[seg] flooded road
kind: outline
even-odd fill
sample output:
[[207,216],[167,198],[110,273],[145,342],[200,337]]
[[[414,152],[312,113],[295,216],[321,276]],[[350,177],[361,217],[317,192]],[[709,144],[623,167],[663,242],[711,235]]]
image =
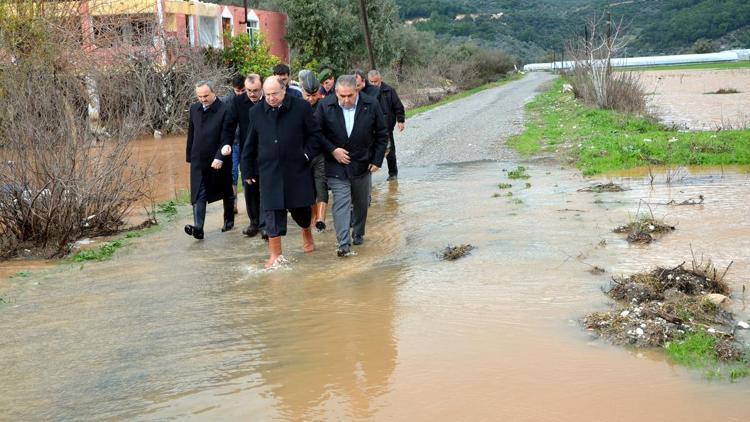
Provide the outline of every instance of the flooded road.
[[[210,207],[205,241],[197,243],[180,232],[188,213],[156,234],[136,239],[109,262],[62,267],[0,284],[0,296],[11,299],[0,307],[0,420],[75,420],[124,419],[147,420],[406,420],[623,421],[627,420],[744,421],[750,413],[750,379],[734,383],[706,380],[701,373],[672,365],[659,354],[624,350],[591,339],[576,321],[588,312],[607,308],[607,299],[601,291],[611,276],[690,260],[690,245],[723,266],[735,260],[728,278],[736,298],[734,308],[741,318],[750,318],[739,298],[743,283],[750,281],[750,217],[745,203],[750,194],[748,168],[684,172],[677,184],[666,185],[662,174],[653,188],[637,173],[610,178],[631,188],[627,192],[594,194],[576,191],[593,183],[575,172],[539,162],[525,163],[530,179],[509,181],[506,171],[520,164],[507,150],[499,160],[416,166],[402,165],[398,182],[387,182],[383,171],[374,178],[373,198],[365,244],[354,248],[360,255],[345,259],[335,257],[335,235],[330,231],[316,236],[317,251],[307,256],[301,252],[300,229],[292,228],[283,245],[290,267],[270,272],[261,271],[267,249],[260,239],[246,239],[238,230],[220,234],[220,203]],[[678,229],[650,246],[632,246],[611,230],[633,216],[641,200],[650,202],[655,215],[677,225]],[[441,262],[436,254],[446,246],[465,243],[477,246],[468,257],[454,262]],[[707,198],[701,206],[657,205],[701,195]],[[594,264],[609,272],[595,277],[587,271]],[[512,182],[510,198],[496,184]]]

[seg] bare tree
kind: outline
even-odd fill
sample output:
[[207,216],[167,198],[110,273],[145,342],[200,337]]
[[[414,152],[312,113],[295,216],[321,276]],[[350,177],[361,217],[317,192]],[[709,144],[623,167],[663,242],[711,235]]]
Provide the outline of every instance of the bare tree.
[[193,98],[193,82],[198,78],[223,78],[224,74],[207,65],[200,54],[174,49],[166,66],[161,64],[164,54],[154,42],[158,33],[157,16],[151,11],[110,12],[116,0],[94,0],[78,2],[61,2],[42,0],[17,0],[0,6],[0,96],[0,193],[0,257],[14,255],[19,247],[34,248],[49,256],[65,254],[73,241],[85,236],[115,233],[125,227],[124,217],[134,206],[148,198],[152,180],[149,163],[135,162],[130,141],[157,128],[178,132],[185,126],[186,111]]
[[613,109],[634,112],[645,112],[645,93],[640,82],[639,77],[631,72],[615,72],[612,67],[611,62],[627,45],[622,36],[624,32],[623,20],[614,23],[609,15],[603,15],[598,18],[592,18],[587,21],[583,36],[569,42],[566,49],[566,54],[573,62],[570,78],[576,96],[600,108]]

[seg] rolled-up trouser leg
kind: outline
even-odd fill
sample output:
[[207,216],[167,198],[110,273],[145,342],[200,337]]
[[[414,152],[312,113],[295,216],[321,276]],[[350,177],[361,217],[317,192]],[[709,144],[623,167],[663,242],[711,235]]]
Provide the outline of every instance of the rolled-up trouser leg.
[[351,246],[350,224],[351,226],[351,207],[352,203],[351,188],[351,184],[349,180],[342,180],[338,178],[328,177],[328,185],[331,190],[333,197],[333,206],[331,210],[332,215],[336,232],[338,248]]
[[305,229],[310,227],[312,216],[312,208],[308,206],[308,207],[297,208],[289,209],[289,213],[290,213],[293,219],[297,224],[301,228]]
[[281,210],[264,210],[263,220],[265,223],[265,231],[270,238],[281,236],[285,236],[287,232],[287,212],[286,208]]
[[363,237],[365,234],[365,228],[370,198],[371,186],[371,173],[368,172],[366,175],[356,178],[351,181],[352,215],[352,221],[353,237]]

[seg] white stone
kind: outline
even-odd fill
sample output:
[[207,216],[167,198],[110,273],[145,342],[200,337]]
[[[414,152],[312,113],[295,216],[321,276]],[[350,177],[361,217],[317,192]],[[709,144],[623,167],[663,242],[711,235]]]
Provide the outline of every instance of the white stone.
[[750,324],[744,321],[737,321],[737,326],[743,329],[748,329],[750,328]]
[[639,336],[643,336],[644,332],[642,328],[641,329],[640,327],[636,329],[636,334]]
[[620,315],[623,317],[627,317],[628,316],[630,312],[627,310],[623,310],[625,311],[622,311]]

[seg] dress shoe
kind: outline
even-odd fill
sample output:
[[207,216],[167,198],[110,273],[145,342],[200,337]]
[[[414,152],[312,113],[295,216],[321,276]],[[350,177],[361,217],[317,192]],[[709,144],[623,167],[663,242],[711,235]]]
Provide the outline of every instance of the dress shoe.
[[261,231],[261,239],[267,242],[269,241],[269,237],[267,233],[265,231]]
[[344,257],[355,256],[356,254],[355,252],[351,251],[350,247],[347,245],[348,246],[339,247],[337,250],[337,256],[340,257]]
[[221,230],[221,232],[224,232],[232,230],[234,227],[234,221],[225,221],[223,226]]
[[259,232],[259,230],[255,225],[251,224],[244,229],[243,229],[242,233],[248,237],[252,237],[256,236]]
[[321,221],[317,221],[315,224],[315,226],[317,230],[319,233],[325,231],[326,227],[327,227],[325,222]]
[[200,229],[195,227],[191,225],[185,225],[184,228],[185,233],[199,240],[204,238],[204,234],[203,229]]
[[353,239],[352,244],[355,245],[362,245],[364,241],[363,237],[361,236],[354,236]]

